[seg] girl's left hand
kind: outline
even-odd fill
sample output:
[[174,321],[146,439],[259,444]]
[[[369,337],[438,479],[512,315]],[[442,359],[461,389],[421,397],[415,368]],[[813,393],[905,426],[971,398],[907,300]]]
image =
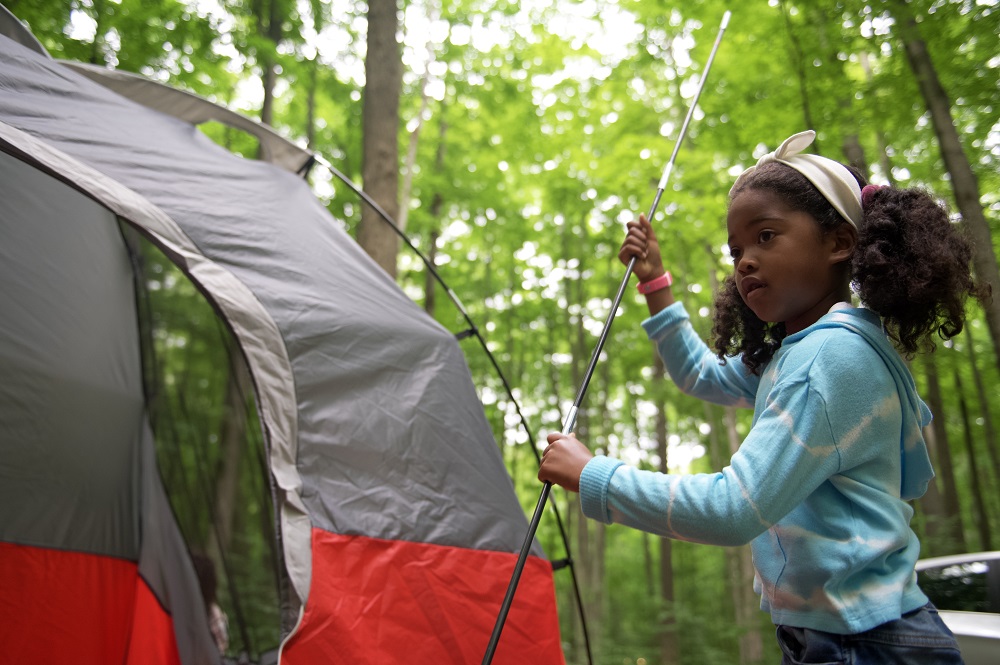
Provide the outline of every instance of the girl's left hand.
[[551,482],[573,492],[579,492],[580,477],[585,466],[593,456],[589,449],[572,434],[552,433],[547,436],[548,445],[542,455],[542,460],[538,475],[538,479],[544,482]]

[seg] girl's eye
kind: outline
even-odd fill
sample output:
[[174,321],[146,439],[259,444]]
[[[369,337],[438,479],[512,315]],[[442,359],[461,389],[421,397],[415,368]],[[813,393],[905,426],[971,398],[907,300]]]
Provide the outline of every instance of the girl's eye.
[[773,231],[769,230],[764,230],[760,232],[758,239],[760,243],[765,243],[774,238],[775,235]]
[[734,247],[730,247],[729,250],[730,257],[734,260],[738,260],[738,259],[741,254],[741,249]]

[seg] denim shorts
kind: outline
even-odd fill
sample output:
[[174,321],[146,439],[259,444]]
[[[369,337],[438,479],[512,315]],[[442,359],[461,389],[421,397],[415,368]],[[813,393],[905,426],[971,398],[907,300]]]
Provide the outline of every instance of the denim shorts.
[[955,637],[940,618],[935,606],[928,604],[893,620],[862,633],[842,635],[804,628],[781,625],[777,626],[777,639],[783,655],[781,665],[962,665],[963,661]]

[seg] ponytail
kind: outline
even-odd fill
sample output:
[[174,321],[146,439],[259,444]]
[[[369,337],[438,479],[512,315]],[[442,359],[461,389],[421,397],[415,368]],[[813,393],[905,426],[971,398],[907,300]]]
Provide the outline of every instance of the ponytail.
[[923,190],[884,187],[865,193],[863,216],[856,250],[852,260],[852,285],[865,306],[879,314],[889,337],[905,355],[911,356],[924,345],[934,348],[933,334],[946,340],[959,334],[964,327],[966,298],[970,296],[982,301],[989,297],[989,288],[977,284],[971,273],[972,247],[960,228],[950,220],[945,209]]

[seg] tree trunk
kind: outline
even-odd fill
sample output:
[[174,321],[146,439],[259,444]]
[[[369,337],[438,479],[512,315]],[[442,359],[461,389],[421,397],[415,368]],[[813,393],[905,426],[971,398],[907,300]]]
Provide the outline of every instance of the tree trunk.
[[[741,607],[744,591],[743,587],[744,583],[740,571],[740,548],[727,547],[723,549],[725,557],[725,575],[723,579],[725,593],[730,599],[733,610],[732,623],[739,631],[738,639],[744,632],[740,627]],[[723,408],[704,401],[703,406],[706,422],[710,423],[709,443],[708,447],[711,469],[719,470],[725,467],[730,457],[729,446],[721,439],[725,431],[725,425],[723,421]],[[739,665],[747,665],[742,655],[742,645],[738,644],[740,657],[738,661]]]
[[979,549],[983,551],[992,550],[989,523],[989,515],[985,505],[982,487],[980,483],[980,473],[977,462],[977,456],[973,440],[968,409],[960,374],[957,367],[953,367],[953,373],[959,400],[960,413],[963,424],[964,440],[969,467],[969,477],[973,501],[976,525],[980,543]]
[[260,10],[257,16],[259,34],[269,42],[269,50],[260,57],[259,61],[262,71],[263,100],[261,111],[261,122],[269,126],[273,126],[274,89],[277,78],[276,65],[274,54],[282,38],[282,20],[279,14],[279,5],[277,0],[270,0],[266,5],[266,20],[263,14],[265,8],[259,4]]
[[[436,280],[433,274],[430,270],[426,270],[424,284],[424,310],[433,318],[435,314],[436,302]],[[427,257],[431,267],[435,267],[438,248],[439,233],[436,229],[430,232]]]
[[644,576],[646,588],[651,589],[655,588],[657,584],[657,577],[654,571],[654,566],[652,548],[652,544],[653,536],[647,532],[641,531],[643,552]]
[[867,179],[871,179],[871,172],[858,135],[855,131],[844,136],[842,144],[842,151],[846,158],[849,164],[853,166],[863,173]]
[[[364,188],[371,197],[394,221],[399,215],[398,190],[399,150],[398,146],[399,108],[402,80],[402,62],[397,36],[399,21],[396,0],[371,0],[369,4],[367,50],[365,62],[365,84],[362,117],[363,128],[362,175]],[[363,204],[357,242],[394,280],[397,273],[398,236],[369,205]]]
[[[753,590],[754,569],[751,550],[748,544],[735,548],[727,548],[727,556],[734,558],[729,572],[733,577],[734,603],[736,615],[736,624],[739,629],[739,652],[741,665],[760,662],[763,657],[763,642],[761,634],[757,627],[757,617],[760,610],[759,602]],[[727,438],[731,455],[737,451],[740,445],[740,437],[736,427],[737,420],[735,407],[724,407]],[[735,554],[729,555],[730,550]]]
[[[660,623],[660,662],[666,664],[678,662],[680,655],[674,606],[674,581],[672,561],[672,541],[668,538],[660,538],[659,570],[660,574],[659,586],[662,609],[662,619]],[[665,368],[659,355],[654,349],[653,360],[653,392],[656,401],[655,434],[659,459],[659,472],[668,474],[668,426],[666,412],[666,401],[664,397]]]
[[984,443],[986,447],[992,470],[994,484],[1000,484],[1000,454],[998,454],[998,442],[995,428],[992,417],[990,399],[984,384],[983,377],[978,365],[975,348],[975,344],[970,326],[966,326],[964,332],[967,339],[969,358],[969,365],[972,372],[981,414],[983,421]]
[[[793,66],[798,84],[805,127],[816,127],[812,115],[808,90],[805,57],[798,37],[795,33],[788,10],[783,0],[779,0],[780,5],[785,22],[786,29],[789,40],[792,46]],[[812,145],[817,154],[821,154],[819,142],[815,140]]]
[[[401,230],[405,230],[407,225],[413,175],[416,159],[420,133],[429,109],[429,102],[428,87],[430,80],[430,71],[435,59],[435,52],[432,42],[428,39],[426,46],[427,56],[420,85],[420,96],[421,102],[416,118],[416,123],[410,134],[404,168],[404,176],[402,190],[400,198],[401,204],[398,225]],[[428,21],[432,23],[435,19],[432,2],[428,7]]]
[[404,163],[404,175],[402,189],[400,197],[400,209],[396,225],[403,231],[407,227],[412,187],[412,182],[419,142],[419,137],[428,105],[428,97],[426,91],[426,87],[428,76],[425,74],[421,96],[421,106],[418,114],[416,126],[410,134],[407,151]]
[[[437,245],[440,235],[438,230],[444,223],[440,218],[443,210],[443,195],[438,191],[433,194],[429,212],[434,227],[429,235],[428,259],[431,267],[436,266]],[[425,311],[433,317],[435,312],[436,290],[436,279],[429,268],[425,273]],[[444,169],[445,146],[445,138],[447,130],[447,124],[442,120],[439,125],[438,140],[435,161],[435,168],[439,173]],[[487,261],[487,281],[484,292],[488,294],[491,293],[489,281],[490,269],[489,261]]]
[[[994,294],[1000,294],[1000,275],[989,226],[984,213],[977,178],[966,155],[950,112],[951,103],[939,79],[916,20],[906,0],[892,0],[897,20],[897,25],[909,64],[914,74],[931,117],[944,165],[950,175],[954,196],[965,226],[975,245],[973,263],[978,279],[990,285]],[[983,306],[995,351],[995,359],[1000,369],[1000,297],[995,297],[992,302]]]
[[309,73],[307,103],[306,132],[305,133],[307,148],[314,151],[315,145],[315,140],[316,120],[315,122],[317,84],[319,65],[318,56],[315,56],[309,60]]
[[946,549],[948,553],[966,552],[963,529],[949,442],[943,414],[944,408],[937,368],[935,359],[930,353],[923,357],[927,387],[928,400],[932,413],[936,415],[929,428],[925,428],[925,438],[931,453],[931,458],[938,473],[937,477],[931,484],[936,486],[940,492],[942,513],[936,515],[927,510],[928,528],[932,528],[940,538],[938,546]]
[[[892,168],[892,164],[886,148],[888,143],[881,128],[876,128],[875,133],[878,149],[878,162],[889,185],[896,186],[895,178]],[[868,54],[867,52],[862,51],[859,58],[865,75],[865,79],[867,83],[871,84],[873,77]]]

